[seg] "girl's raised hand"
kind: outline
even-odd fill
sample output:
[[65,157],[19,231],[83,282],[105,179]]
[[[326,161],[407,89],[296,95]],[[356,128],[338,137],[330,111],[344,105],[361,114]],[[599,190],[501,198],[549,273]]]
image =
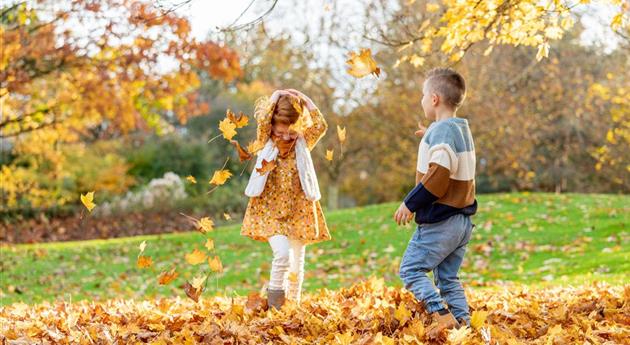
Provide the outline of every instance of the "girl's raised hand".
[[307,109],[312,110],[317,109],[317,108],[312,100],[302,92],[295,89],[287,89],[284,91],[286,91],[300,98],[305,102]]

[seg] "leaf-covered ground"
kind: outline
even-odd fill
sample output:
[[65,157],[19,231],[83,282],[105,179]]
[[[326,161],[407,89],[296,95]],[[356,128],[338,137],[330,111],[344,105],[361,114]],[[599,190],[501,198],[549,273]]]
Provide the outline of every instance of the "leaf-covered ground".
[[[519,194],[479,195],[480,209],[474,221],[477,225],[460,276],[468,288],[503,282],[517,282],[532,285],[576,285],[593,282],[626,283],[630,266],[630,235],[627,230],[630,223],[630,196],[621,195],[543,194]],[[174,234],[75,242],[52,243],[0,247],[0,305],[6,305],[17,302],[34,303],[58,299],[68,301],[126,298],[142,299],[163,296],[185,296],[181,287],[185,282],[198,274],[199,267],[186,264],[185,256],[196,248],[203,249],[205,241],[201,233],[180,233]],[[383,277],[388,285],[401,286],[397,273],[400,258],[413,231],[412,226],[397,227],[391,217],[397,203],[326,212],[334,241],[308,246],[307,254],[305,290],[312,291],[321,288],[337,289],[371,276]],[[218,294],[229,296],[260,290],[267,279],[271,252],[267,245],[240,236],[238,224],[217,229],[211,233],[217,254],[223,263],[224,273],[210,278],[203,296]],[[143,255],[152,257],[153,265],[150,269],[137,269],[138,245],[144,241],[148,244]],[[171,283],[161,287],[157,282],[159,273],[174,267],[180,276]]]
[[114,300],[101,303],[83,301],[73,304],[61,302],[36,305],[16,304],[0,309],[0,340],[7,344],[133,344],[138,343],[161,344],[426,344],[442,343],[465,344],[628,344],[630,337],[630,285],[613,287],[603,284],[574,288],[555,288],[536,290],[521,286],[513,286],[492,290],[467,290],[472,312],[472,326],[445,332],[438,341],[429,341],[424,332],[429,323],[428,315],[409,293],[398,288],[386,286],[382,279],[371,279],[340,290],[322,290],[314,294],[308,294],[300,306],[286,304],[280,311],[268,310],[265,301],[259,296],[251,294],[248,298],[202,297],[198,303],[178,298],[164,298],[144,301]]

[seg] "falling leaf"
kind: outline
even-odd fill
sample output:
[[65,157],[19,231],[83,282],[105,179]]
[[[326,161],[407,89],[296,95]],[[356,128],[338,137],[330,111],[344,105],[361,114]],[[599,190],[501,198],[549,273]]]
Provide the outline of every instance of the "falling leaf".
[[212,179],[208,182],[211,184],[220,185],[226,184],[225,183],[232,175],[232,174],[229,170],[225,169],[221,169],[214,172]]
[[536,56],[536,60],[538,61],[540,61],[544,58],[548,57],[549,51],[549,43],[544,43],[540,45],[539,44],[538,51]]
[[349,58],[346,62],[349,66],[347,72],[351,75],[356,78],[360,78],[372,73],[378,78],[380,74],[380,69],[372,57],[370,49],[361,49],[359,54],[354,53],[356,52],[351,52]]
[[207,279],[208,276],[206,275],[198,275],[191,280],[191,285],[196,289],[201,289],[203,284],[204,284]]
[[287,278],[288,278],[288,281],[295,283],[298,281],[298,278],[296,273],[294,272],[290,272]]
[[472,327],[478,330],[482,327],[488,315],[487,311],[480,310],[476,310],[472,313],[470,323]]
[[88,192],[84,195],[82,194],[80,195],[80,199],[83,204],[88,210],[90,212],[96,205],[97,204],[93,203],[94,191],[90,192]]
[[197,182],[194,176],[190,175],[185,178],[190,182],[194,184],[198,183]]
[[198,302],[199,297],[201,294],[203,289],[202,287],[198,289],[194,287],[188,282],[186,282],[183,287],[185,292],[187,296],[193,300],[193,301]]
[[327,161],[331,161],[333,160],[334,150],[330,149],[331,150],[327,150],[326,153],[325,159],[329,160]]
[[159,285],[164,285],[168,284],[178,277],[179,274],[175,271],[175,268],[173,268],[169,271],[165,271],[161,273],[158,277],[158,281]]
[[249,121],[249,118],[241,112],[239,112],[239,116],[238,117],[229,109],[227,109],[226,116],[235,126],[237,128],[241,128],[247,126]]
[[147,256],[142,256],[142,255],[137,258],[137,267],[140,268],[147,268],[151,266],[152,266],[153,262],[151,257]]
[[250,142],[247,147],[247,151],[251,154],[254,155],[258,152],[263,148],[265,144],[260,142],[256,140],[255,140],[251,142]]
[[190,253],[185,254],[185,261],[192,265],[197,265],[205,261],[206,259],[206,254],[198,249],[195,249]]
[[239,144],[237,140],[232,140],[231,142],[232,144],[237,150],[239,157],[239,161],[241,162],[249,160],[253,157],[250,153]]
[[337,126],[337,132],[340,143],[343,144],[346,140],[346,129],[345,127],[343,128],[338,125]]
[[260,168],[256,168],[256,170],[259,174],[263,174],[267,173],[271,171],[275,168],[277,164],[276,160],[270,161],[264,160],[263,158],[262,165]]
[[232,219],[231,215],[229,213],[225,213],[223,214],[226,221],[227,219],[228,221]]
[[214,222],[208,217],[202,217],[201,219],[197,221],[197,229],[202,233],[206,233],[212,231],[214,228]]
[[140,254],[142,254],[143,253],[145,249],[147,244],[146,241],[142,241],[140,245],[139,246]]
[[222,263],[217,255],[212,258],[208,258],[208,262],[209,266],[212,271],[220,273],[223,272],[223,268]]
[[222,133],[224,138],[227,140],[232,140],[232,139],[237,133],[235,129],[236,129],[236,125],[233,123],[228,119],[225,119],[219,122],[219,129]]
[[214,249],[214,243],[212,239],[207,239],[205,244],[204,245],[208,251],[210,251]]

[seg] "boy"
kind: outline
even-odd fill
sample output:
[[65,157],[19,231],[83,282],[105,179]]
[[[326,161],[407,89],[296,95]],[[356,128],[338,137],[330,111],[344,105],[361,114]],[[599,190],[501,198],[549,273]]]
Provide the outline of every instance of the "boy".
[[[400,265],[400,276],[405,285],[425,306],[432,319],[432,324],[427,330],[428,338],[436,338],[445,329],[469,325],[470,317],[464,290],[458,278],[458,273],[473,227],[470,218],[476,212],[477,204],[475,197],[475,152],[471,133],[466,119],[456,117],[456,111],[464,101],[466,90],[464,78],[451,68],[436,68],[429,72],[423,85],[422,107],[427,118],[433,122],[426,131],[419,147],[415,187],[406,197],[394,215],[395,220],[399,225],[408,223],[415,212],[415,220],[418,226],[408,245]],[[433,271],[435,284],[439,289],[439,293],[427,275],[428,271]],[[421,134],[422,129],[415,134]]]

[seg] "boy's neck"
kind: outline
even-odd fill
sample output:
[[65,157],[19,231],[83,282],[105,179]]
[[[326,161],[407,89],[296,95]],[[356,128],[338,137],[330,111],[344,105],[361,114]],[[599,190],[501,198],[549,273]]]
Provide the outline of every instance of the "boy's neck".
[[435,122],[451,118],[457,117],[456,112],[456,110],[452,110],[447,108],[440,108],[436,109],[436,115]]

